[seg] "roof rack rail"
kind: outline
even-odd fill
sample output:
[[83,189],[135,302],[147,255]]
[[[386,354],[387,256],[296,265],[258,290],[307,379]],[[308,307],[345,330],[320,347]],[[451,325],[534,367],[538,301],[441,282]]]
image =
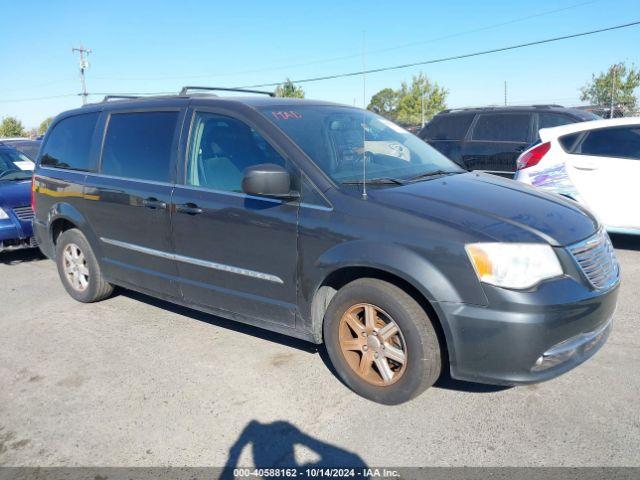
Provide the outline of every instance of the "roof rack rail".
[[271,97],[275,97],[275,93],[271,92],[256,90],[245,89],[235,88],[211,87],[197,86],[186,86],[181,89],[179,96],[186,96],[189,90],[214,91],[226,91],[233,92],[250,93],[267,95]]
[[533,104],[535,105],[531,105],[535,108],[563,108],[563,106],[558,104]]
[[128,95],[106,95],[103,99],[101,103],[103,103],[116,99],[134,99],[141,98],[140,96]]

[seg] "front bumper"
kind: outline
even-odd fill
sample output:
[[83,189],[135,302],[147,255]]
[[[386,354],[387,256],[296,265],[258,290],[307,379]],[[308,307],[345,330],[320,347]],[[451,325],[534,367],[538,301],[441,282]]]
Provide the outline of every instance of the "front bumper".
[[484,383],[507,385],[536,383],[554,378],[572,369],[594,355],[606,341],[610,332],[618,294],[618,284],[604,292],[587,289],[569,277],[541,284],[534,292],[519,292],[484,286],[489,300],[489,306],[478,306],[465,304],[439,303],[437,307],[444,319],[449,353],[451,376],[456,379]]
[[26,248],[33,248],[38,246],[32,234],[32,230],[30,228],[26,228],[18,222],[11,219],[0,221],[0,252],[16,250]]

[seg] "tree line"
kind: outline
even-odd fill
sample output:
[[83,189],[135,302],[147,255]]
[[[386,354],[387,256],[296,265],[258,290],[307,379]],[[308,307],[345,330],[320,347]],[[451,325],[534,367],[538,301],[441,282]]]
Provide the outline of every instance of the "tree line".
[[[416,126],[424,124],[439,112],[447,108],[448,90],[436,82],[432,82],[425,74],[419,73],[411,78],[410,82],[403,81],[398,88],[385,88],[372,95],[367,109],[405,126]],[[616,108],[625,115],[636,112],[638,105],[636,91],[640,86],[640,70],[633,65],[629,66],[622,62],[609,66],[607,71],[592,75],[591,79],[580,91],[580,99],[595,106]],[[54,118],[49,117],[42,121],[37,129],[27,131],[21,121],[13,116],[4,117],[0,123],[0,138],[43,135]],[[287,78],[283,83],[277,86],[274,93],[277,97],[306,98],[304,89]]]

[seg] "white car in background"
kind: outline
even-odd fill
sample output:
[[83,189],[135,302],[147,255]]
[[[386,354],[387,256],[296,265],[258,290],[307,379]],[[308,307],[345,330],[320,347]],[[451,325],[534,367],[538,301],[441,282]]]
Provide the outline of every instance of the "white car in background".
[[640,117],[583,122],[539,130],[540,141],[524,152],[518,159],[515,180],[569,197],[585,206],[596,215],[609,232],[640,235]]

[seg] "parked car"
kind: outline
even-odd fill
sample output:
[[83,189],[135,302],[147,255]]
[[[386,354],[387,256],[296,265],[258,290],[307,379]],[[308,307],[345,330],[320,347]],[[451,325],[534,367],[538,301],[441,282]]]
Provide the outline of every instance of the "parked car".
[[0,139],[5,145],[11,146],[15,148],[35,162],[41,144],[41,140],[35,140],[24,138],[13,138],[11,139]]
[[587,207],[594,213],[609,232],[620,233],[640,234],[640,191],[637,187],[640,183],[640,117],[594,121],[540,130],[541,141],[522,154],[518,161],[518,170],[515,177],[518,181],[569,197]]
[[31,197],[31,180],[34,164],[30,159],[14,148],[0,141],[0,252],[24,248],[32,248],[37,246],[33,237],[32,223],[33,213],[30,205]]
[[537,140],[537,133],[539,129],[579,122],[598,119],[596,115],[590,112],[553,105],[539,105],[520,107],[495,107],[452,109],[441,112],[420,132],[419,136],[446,156],[467,170],[478,170],[511,178],[516,170],[516,161],[519,155],[532,143]]
[[456,379],[508,385],[543,381],[558,376],[586,360],[602,346],[610,332],[618,292],[619,270],[609,239],[596,219],[574,202],[495,176],[466,172],[430,146],[388,120],[361,109],[317,101],[255,96],[227,97],[193,94],[186,87],[179,95],[103,102],[58,115],[46,134],[34,176],[35,230],[43,252],[55,261],[65,290],[79,302],[94,302],[108,297],[116,285],[231,319],[324,345],[339,376],[352,390],[374,401],[390,404],[405,402],[433,384],[446,367]]

